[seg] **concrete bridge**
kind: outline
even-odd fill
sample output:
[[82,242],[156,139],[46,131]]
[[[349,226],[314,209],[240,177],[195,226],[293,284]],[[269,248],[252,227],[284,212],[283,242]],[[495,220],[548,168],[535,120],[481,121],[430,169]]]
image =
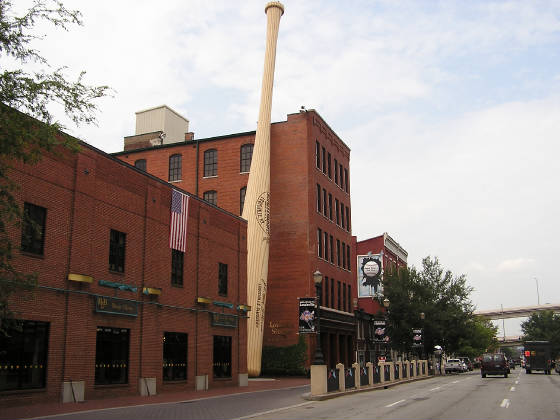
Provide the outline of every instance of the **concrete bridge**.
[[545,305],[540,305],[521,307],[503,308],[488,310],[478,310],[474,312],[474,315],[483,317],[487,319],[493,320],[502,319],[523,317],[527,317],[536,312],[551,310],[555,313],[560,313],[560,304],[543,304]]

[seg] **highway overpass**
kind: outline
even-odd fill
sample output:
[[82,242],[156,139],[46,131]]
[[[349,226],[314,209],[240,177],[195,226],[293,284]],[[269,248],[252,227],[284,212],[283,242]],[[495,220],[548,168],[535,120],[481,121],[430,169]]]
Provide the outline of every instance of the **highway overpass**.
[[483,317],[492,320],[513,318],[524,317],[528,317],[533,313],[542,311],[551,310],[556,313],[560,313],[560,304],[546,304],[542,305],[528,306],[523,307],[501,308],[497,309],[485,310],[478,310],[474,312],[474,315]]

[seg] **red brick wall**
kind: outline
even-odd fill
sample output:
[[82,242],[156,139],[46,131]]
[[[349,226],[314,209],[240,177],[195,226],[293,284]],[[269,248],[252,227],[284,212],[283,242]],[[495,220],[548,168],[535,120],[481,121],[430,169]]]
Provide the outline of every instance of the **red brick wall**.
[[[156,376],[158,392],[169,390],[193,389],[196,375],[209,375],[209,387],[237,384],[239,373],[246,373],[246,320],[236,309],[222,309],[210,304],[204,307],[195,303],[197,296],[238,305],[246,303],[246,222],[194,198],[190,199],[187,245],[184,264],[183,287],[173,287],[170,282],[171,252],[168,245],[171,192],[170,185],[154,179],[88,146],[83,146],[80,153],[59,158],[47,156],[35,166],[17,165],[10,175],[21,188],[15,193],[19,203],[28,202],[47,208],[47,213],[44,256],[38,257],[15,251],[14,267],[25,272],[38,272],[39,288],[32,292],[12,296],[10,306],[20,319],[50,321],[47,381],[47,388],[38,392],[11,392],[0,395],[0,405],[61,399],[62,381],[86,381],[85,399],[138,393],[138,378]],[[130,328],[128,385],[94,386],[96,339],[97,326]],[[162,383],[163,331],[188,333],[188,380],[174,384]],[[232,380],[213,381],[212,358],[213,335],[232,335]],[[138,316],[111,315],[94,312],[94,294],[139,301]],[[125,271],[121,274],[108,271],[109,237],[111,228],[126,233]],[[237,328],[212,327],[207,310],[240,316]],[[228,296],[218,296],[218,262],[228,264]],[[99,286],[100,279],[138,287],[137,293]],[[69,273],[91,276],[95,280],[90,285],[67,280]],[[160,297],[142,295],[142,287],[162,288]],[[20,245],[21,231],[14,227],[9,234],[15,245]]]

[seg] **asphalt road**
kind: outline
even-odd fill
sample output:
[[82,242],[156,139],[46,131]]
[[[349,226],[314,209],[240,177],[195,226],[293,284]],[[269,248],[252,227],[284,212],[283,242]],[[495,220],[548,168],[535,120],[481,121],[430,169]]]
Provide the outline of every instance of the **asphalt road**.
[[285,389],[254,392],[189,401],[108,409],[47,417],[67,420],[176,419],[271,419],[275,420],[324,419],[464,419],[560,419],[560,374],[546,375],[539,373],[528,375],[518,367],[506,378],[495,376],[482,379],[478,371],[432,378],[368,392],[357,393],[322,401],[307,401],[302,398],[303,393],[309,392],[309,386]]

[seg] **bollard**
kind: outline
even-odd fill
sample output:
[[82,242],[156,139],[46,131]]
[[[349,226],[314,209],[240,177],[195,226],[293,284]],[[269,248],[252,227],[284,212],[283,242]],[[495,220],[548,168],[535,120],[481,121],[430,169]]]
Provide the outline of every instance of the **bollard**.
[[358,363],[354,363],[352,364],[353,374],[354,372],[355,387],[356,389],[360,389],[361,387],[361,377],[360,366]]
[[327,393],[327,365],[311,365],[311,395],[321,395]]
[[345,384],[345,375],[344,366],[342,363],[338,363],[337,365],[336,363],[336,369],[338,374],[339,384],[339,391],[343,391],[346,389]]
[[366,367],[368,371],[368,380],[369,386],[372,386],[374,383],[374,367],[373,363],[369,362],[367,362],[366,365]]

